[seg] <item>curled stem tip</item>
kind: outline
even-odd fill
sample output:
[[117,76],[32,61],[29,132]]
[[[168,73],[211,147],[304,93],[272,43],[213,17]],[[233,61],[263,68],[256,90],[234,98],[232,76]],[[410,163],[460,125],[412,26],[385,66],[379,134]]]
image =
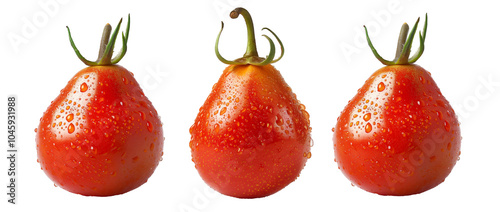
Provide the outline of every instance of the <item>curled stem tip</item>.
[[124,34],[122,31],[122,48],[116,56],[112,58],[114,48],[116,40],[122,21],[121,18],[114,32],[111,34],[112,27],[108,24],[105,25],[101,39],[101,42],[97,61],[90,61],[83,57],[74,43],[71,34],[69,27],[67,27],[68,32],[71,45],[80,60],[84,63],[89,66],[106,65],[112,65],[118,63],[124,56],[127,50],[127,43],[129,35],[130,23],[130,15],[129,13],[128,18],[127,28]]
[[243,57],[232,61],[227,60],[220,55],[218,48],[219,40],[224,26],[223,22],[220,31],[217,37],[215,48],[216,55],[220,61],[226,64],[240,65],[249,64],[262,66],[279,61],[282,57],[284,53],[284,49],[281,41],[274,32],[267,28],[262,28],[271,32],[278,41],[280,45],[281,50],[281,55],[278,59],[274,60],[275,54],[275,46],[273,41],[266,35],[262,35],[269,41],[270,45],[270,51],[269,55],[265,58],[261,58],[258,54],[256,45],[254,27],[252,19],[249,13],[246,9],[240,7],[235,9],[230,13],[230,17],[234,19],[241,15],[244,17],[247,28],[247,49]]
[[421,31],[419,34],[420,44],[419,48],[415,54],[411,58],[410,56],[411,48],[412,44],[420,18],[418,18],[414,26],[409,33],[409,28],[408,24],[404,23],[401,29],[398,41],[395,59],[391,61],[386,60],[380,56],[374,47],[369,37],[368,32],[366,26],[364,26],[368,44],[376,58],[384,64],[387,65],[400,65],[411,64],[415,62],[419,59],[422,54],[424,50],[424,43],[426,35],[427,25],[427,15],[426,13],[425,21],[423,29],[423,34]]

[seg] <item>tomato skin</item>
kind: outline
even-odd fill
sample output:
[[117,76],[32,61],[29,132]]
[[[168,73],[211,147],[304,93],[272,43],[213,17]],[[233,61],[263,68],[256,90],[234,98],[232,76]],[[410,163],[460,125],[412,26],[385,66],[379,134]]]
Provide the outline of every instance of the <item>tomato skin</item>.
[[138,187],[147,181],[157,166],[163,154],[163,135],[162,124],[156,111],[139,86],[131,72],[117,65],[94,66],[83,69],[74,76],[60,94],[50,105],[41,118],[36,137],[38,160],[42,169],[57,186],[74,193],[89,196],[108,196],[125,193]]
[[392,65],[381,68],[372,75],[345,108],[339,117],[334,132],[334,143],[335,157],[339,168],[353,184],[367,191],[383,195],[408,195],[420,193],[430,189],[441,183],[449,174],[456,163],[460,154],[461,139],[459,123],[453,109],[441,93],[429,72],[416,65]]
[[271,65],[260,66],[248,65],[230,65],[224,72],[201,108],[194,125],[190,128],[191,138],[190,145],[193,161],[200,175],[208,185],[223,194],[240,198],[254,198],[268,196],[282,189],[297,178],[311,154],[310,149],[311,143],[309,121],[309,116],[304,107],[297,99],[278,71]]

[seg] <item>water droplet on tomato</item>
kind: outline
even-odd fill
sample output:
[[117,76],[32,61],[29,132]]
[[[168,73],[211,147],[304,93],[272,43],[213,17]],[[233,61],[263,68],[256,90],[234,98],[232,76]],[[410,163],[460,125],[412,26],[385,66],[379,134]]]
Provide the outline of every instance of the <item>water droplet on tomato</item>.
[[437,105],[441,107],[445,107],[445,103],[441,100],[436,100]]
[[307,111],[303,110],[302,109],[302,114],[303,114],[307,121],[309,121],[310,115]]
[[385,84],[382,82],[380,82],[377,87],[377,89],[380,93],[381,92],[385,90]]
[[333,126],[332,131],[333,132],[335,132],[335,128]]
[[155,147],[154,143],[151,143],[150,146],[150,151],[153,151]]
[[367,123],[365,127],[365,132],[368,133],[372,131],[372,125],[369,123]]
[[453,144],[449,143],[447,145],[447,150],[451,150],[452,145]]
[[140,157],[136,156],[132,158],[133,163],[134,162],[137,162],[139,158]]
[[421,76],[419,76],[419,79],[422,84],[425,84],[426,83],[426,79]]
[[74,115],[72,114],[68,114],[70,115],[66,116],[66,120],[69,122],[70,122],[74,119]]
[[218,133],[220,128],[219,124],[215,124],[214,129],[215,133]]
[[149,132],[152,132],[154,128],[152,124],[148,121],[146,122],[146,126]]
[[37,128],[35,128],[34,130],[35,134],[37,132]]
[[88,90],[88,86],[85,82],[81,84],[80,89],[81,92],[86,92]]
[[75,127],[72,122],[68,127],[68,133],[72,133],[75,131]]
[[276,123],[278,126],[282,126],[284,123],[282,116],[279,114],[277,114],[276,117]]
[[441,112],[440,111],[436,111],[436,113],[438,116],[441,121],[443,118],[443,116]]
[[444,121],[444,126],[446,131],[450,131],[450,124],[446,121]]
[[224,113],[227,111],[227,107],[223,107],[220,112],[220,115],[226,114]]
[[369,121],[371,118],[371,113],[368,113],[364,115],[363,118],[365,121]]
[[139,114],[142,120],[145,120],[146,116],[145,118],[145,113],[141,111],[138,111]]
[[268,133],[272,132],[273,126],[268,123],[266,123],[266,128],[267,128],[265,132]]
[[193,134],[195,125],[194,123],[189,129],[189,133],[192,134]]
[[128,79],[124,77],[123,76],[122,80],[124,84],[128,84]]

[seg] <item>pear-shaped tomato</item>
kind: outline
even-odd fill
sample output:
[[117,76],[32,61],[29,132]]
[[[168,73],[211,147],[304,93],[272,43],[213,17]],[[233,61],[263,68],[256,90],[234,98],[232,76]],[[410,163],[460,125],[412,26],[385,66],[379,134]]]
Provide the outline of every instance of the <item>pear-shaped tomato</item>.
[[411,64],[419,58],[423,51],[423,44],[426,32],[427,18],[422,35],[420,35],[420,49],[413,57],[409,58],[409,50],[418,22],[413,29],[407,42],[408,24],[403,26],[397,55],[401,56],[393,61],[386,61],[377,54],[368,38],[369,43],[378,59],[387,65],[377,71],[369,78],[342,112],[334,129],[334,141],[335,157],[340,169],[353,184],[367,191],[383,195],[408,195],[423,192],[440,184],[448,176],[458,159],[460,152],[461,139],[459,123],[452,107],[442,94],[429,72],[417,65]]
[[[71,39],[71,42],[80,59],[90,66],[78,72],[70,81],[48,108],[41,118],[36,137],[38,160],[42,169],[57,186],[74,193],[95,196],[108,196],[124,193],[140,186],[151,176],[161,159],[163,148],[163,135],[162,124],[156,111],[152,104],[145,95],[131,72],[116,64],[125,53],[129,27],[124,37],[124,47],[118,57],[111,60],[112,47],[107,50],[101,49],[101,59],[97,62],[91,62],[84,59],[78,52]],[[108,24],[103,37],[104,47],[114,45],[119,25],[108,44],[110,28]]]
[[[191,137],[190,145],[192,152],[192,158],[200,175],[207,184],[223,194],[241,198],[252,198],[268,196],[280,190],[296,179],[305,165],[307,159],[311,157],[310,148],[311,140],[310,135],[309,116],[281,75],[270,63],[274,56],[274,45],[271,40],[271,54],[266,60],[255,55],[255,44],[250,36],[249,45],[252,53],[247,52],[244,57],[234,62],[226,61],[217,53],[218,57],[223,61],[232,64],[225,69],[219,80],[214,86],[211,93],[201,108],[194,124],[190,129]],[[247,22],[247,26],[253,37],[253,26],[249,25],[250,17],[247,11],[242,8],[238,8],[233,11],[231,17],[235,18],[241,13]]]

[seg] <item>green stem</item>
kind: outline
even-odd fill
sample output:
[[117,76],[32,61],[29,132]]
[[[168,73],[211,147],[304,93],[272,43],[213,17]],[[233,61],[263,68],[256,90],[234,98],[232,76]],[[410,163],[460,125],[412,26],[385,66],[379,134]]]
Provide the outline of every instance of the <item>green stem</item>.
[[114,32],[110,38],[111,26],[108,24],[105,25],[103,32],[97,61],[90,61],[84,58],[81,54],[76,46],[73,41],[69,27],[67,27],[68,32],[71,45],[80,60],[84,63],[89,66],[108,65],[113,65],[119,62],[124,56],[126,52],[130,26],[130,13],[128,16],[128,21],[127,28],[125,34],[122,33],[122,38],[123,44],[122,48],[116,56],[116,57],[112,59],[113,51],[118,33],[118,29],[119,31],[121,24],[122,20],[121,18]]
[[424,42],[426,37],[427,25],[427,15],[426,13],[425,24],[424,22],[423,33],[419,31],[420,46],[418,50],[413,56],[409,58],[409,63],[413,63],[419,59],[423,53],[424,49]]
[[73,39],[72,38],[70,30],[68,26],[66,26],[68,31],[70,42],[70,43],[78,58],[85,64],[89,66],[96,66],[97,64],[97,62],[90,61],[83,57],[74,43]]
[[107,45],[102,58],[98,63],[98,65],[110,65],[112,64],[111,61],[112,56],[114,47],[116,40],[119,28],[120,28],[122,21],[122,19],[121,18],[117,26],[110,39],[110,41]]
[[220,38],[220,36],[224,27],[224,23],[222,21],[221,24],[221,28],[216,40],[215,48],[215,52],[218,59],[225,64],[229,64],[234,65],[239,64],[233,61],[230,61],[221,56],[220,52],[219,54],[218,46]]
[[105,50],[107,45],[109,42],[109,40],[111,33],[112,28],[110,24],[106,24],[103,30],[103,34],[102,34],[100,46],[97,61],[101,61],[104,55]]
[[[279,61],[283,56],[284,54],[284,47],[281,41],[277,35],[270,29],[266,27],[265,27],[261,30],[267,30],[273,34],[273,35],[277,40],[281,48],[281,53],[280,57],[279,57],[271,62],[272,63]],[[269,39],[267,36],[266,37]],[[274,46],[273,44],[272,46]]]
[[230,14],[231,19],[235,19],[241,14],[243,17],[245,21],[247,29],[247,49],[243,57],[258,57],[258,54],[256,44],[253,22],[251,16],[247,10],[243,8],[235,8]]
[[377,52],[372,43],[369,37],[367,30],[365,26],[365,31],[368,43],[373,53],[377,59],[386,65],[405,65],[413,63],[417,61],[423,53],[427,27],[427,13],[424,26],[423,31],[424,32],[419,34],[420,46],[417,52],[410,58],[410,53],[413,40],[418,24],[420,19],[418,18],[414,26],[408,36],[409,26],[405,23],[403,24],[398,41],[395,59],[391,61],[386,60],[381,57]]
[[406,43],[407,35],[408,37],[409,27],[407,23],[404,23],[401,28],[400,34],[398,40],[396,53],[395,58],[399,58],[401,55],[403,51],[404,45]]
[[130,13],[128,16],[128,21],[126,30],[125,35],[122,31],[122,48],[117,54],[111,61],[112,64],[116,64],[117,63],[124,57],[126,52],[127,52],[127,45],[129,36],[130,26]]
[[227,60],[220,55],[218,48],[220,36],[223,30],[224,24],[222,23],[221,29],[218,35],[216,40],[215,51],[217,58],[222,62],[226,64],[238,65],[242,65],[249,64],[262,66],[279,61],[282,57],[284,53],[284,49],[281,41],[274,32],[267,28],[262,28],[271,32],[279,42],[281,50],[281,54],[279,58],[275,60],[273,60],[275,56],[275,46],[273,41],[267,36],[263,35],[270,43],[270,52],[267,58],[262,58],[258,56],[255,38],[255,34],[254,29],[253,22],[249,13],[246,9],[242,8],[236,8],[230,13],[230,17],[234,19],[238,17],[240,14],[244,17],[247,29],[247,48],[245,53],[242,58],[237,59],[232,61]]
[[397,58],[395,58],[395,64],[402,65],[409,64],[409,57],[413,40],[416,30],[416,28],[420,19],[418,18],[412,30],[408,36],[408,38],[406,42],[404,44],[403,49],[400,56]]

